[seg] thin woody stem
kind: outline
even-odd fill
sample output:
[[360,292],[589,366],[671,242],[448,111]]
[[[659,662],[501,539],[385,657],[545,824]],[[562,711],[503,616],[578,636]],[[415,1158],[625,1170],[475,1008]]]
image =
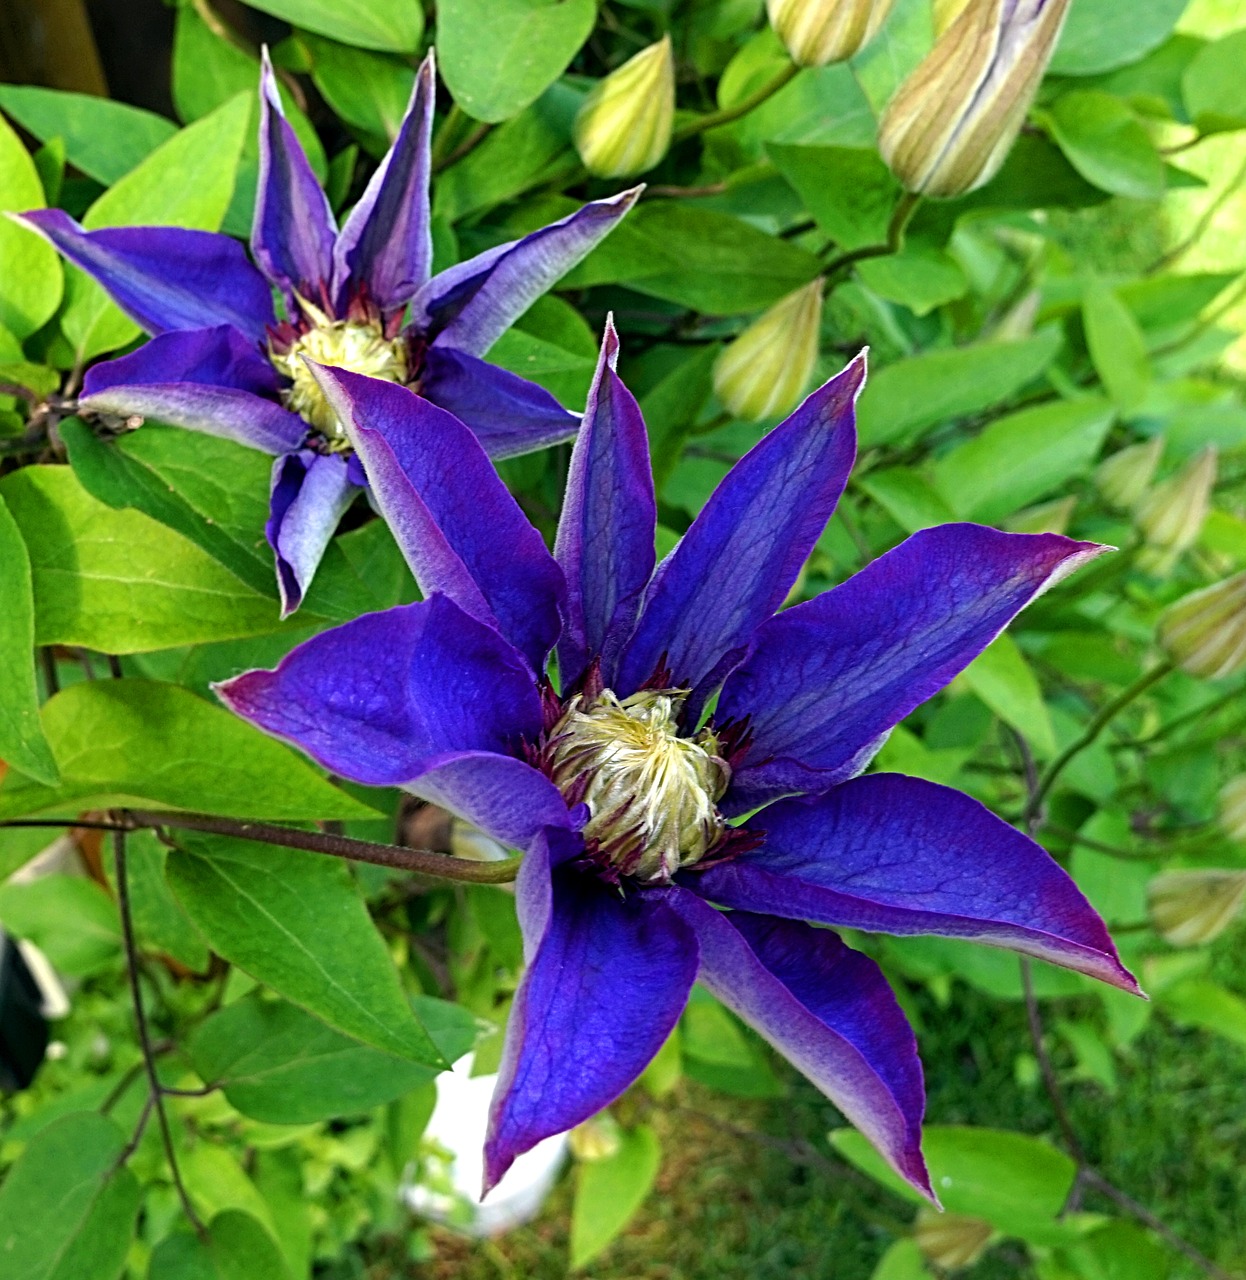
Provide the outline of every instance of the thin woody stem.
[[905,233],[922,199],[921,194],[906,192],[897,203],[889,223],[886,239],[882,243],[864,246],[844,253],[833,259],[826,265],[825,272],[829,289],[836,281],[836,277],[860,261],[897,254],[903,250]]
[[699,117],[684,124],[674,131],[672,141],[680,141],[706,131],[731,123],[747,114],[766,101],[793,80],[801,68],[790,62],[774,78],[734,105]]

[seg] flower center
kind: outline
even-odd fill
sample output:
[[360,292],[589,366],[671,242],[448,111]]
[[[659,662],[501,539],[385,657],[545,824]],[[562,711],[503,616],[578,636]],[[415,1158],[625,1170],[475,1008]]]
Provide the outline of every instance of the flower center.
[[701,860],[729,830],[716,807],[730,780],[731,768],[719,754],[719,739],[708,728],[691,737],[680,736],[677,721],[687,690],[643,691],[621,701],[607,689],[586,702],[581,694],[573,697],[547,739],[547,772],[569,803],[586,803],[591,814],[583,834],[591,849],[616,872],[649,883],[668,883],[677,870]]
[[343,450],[349,447],[345,430],[304,360],[303,355],[320,364],[343,368],[352,372],[397,383],[405,383],[408,373],[406,342],[401,338],[387,339],[380,320],[335,320],[305,300],[299,300],[310,326],[295,338],[283,352],[270,342],[270,360],[276,369],[291,380],[292,385],[285,393],[285,405],[321,432],[334,449]]

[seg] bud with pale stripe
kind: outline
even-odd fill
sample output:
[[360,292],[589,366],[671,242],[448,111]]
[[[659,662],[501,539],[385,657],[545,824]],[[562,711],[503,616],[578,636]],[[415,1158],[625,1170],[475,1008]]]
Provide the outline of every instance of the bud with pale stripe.
[[794,62],[801,67],[819,67],[851,58],[877,34],[894,4],[894,0],[766,0],[770,25],[783,42]]

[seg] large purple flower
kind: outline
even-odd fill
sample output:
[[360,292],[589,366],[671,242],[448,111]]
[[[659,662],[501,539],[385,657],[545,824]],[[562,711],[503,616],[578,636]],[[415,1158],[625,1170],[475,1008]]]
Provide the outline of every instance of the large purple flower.
[[93,276],[153,339],[134,353],[96,366],[87,373],[80,402],[85,410],[144,416],[229,438],[276,455],[267,535],[275,555],[284,616],[298,607],[341,515],[365,483],[341,424],[308,369],[303,357],[413,387],[466,422],[492,458],[506,458],[573,437],[579,421],[540,387],[482,360],[488,348],[530,305],[594,247],[632,206],[640,189],[591,203],[564,219],[431,277],[430,148],[435,89],[433,54],[422,64],[398,136],[341,230],[283,111],[266,52],[260,86],[260,173],[251,242],[253,262],[235,240],[224,235],[167,227],[114,228],[88,232],[57,208],[21,215],[76,265]]
[[[307,641],[272,671],[250,671],[218,687],[229,707],[342,775],[370,785],[405,787],[525,852],[516,892],[529,966],[514,1003],[487,1144],[487,1182],[496,1183],[519,1152],[604,1108],[635,1080],[672,1030],[697,979],[809,1076],[907,1180],[931,1193],[919,1145],[925,1093],[914,1038],[878,967],[819,924],[898,934],[944,934],[1011,948],[1134,990],[1103,924],[1067,876],[1038,845],[962,793],[910,777],[861,773],[891,727],[960,672],[1027,602],[1101,549],[1054,535],[1011,535],[964,523],[921,532],[821,597],[776,614],[837,503],[855,455],[854,403],[865,373],[863,359],[817,391],[734,467],[672,553],[655,569],[655,503],[644,421],[614,369],[618,341],[609,330],[572,463],[554,555],[550,555],[463,424],[405,389],[330,369],[317,371],[427,600],[359,619]],[[545,673],[555,643],[557,677]]]

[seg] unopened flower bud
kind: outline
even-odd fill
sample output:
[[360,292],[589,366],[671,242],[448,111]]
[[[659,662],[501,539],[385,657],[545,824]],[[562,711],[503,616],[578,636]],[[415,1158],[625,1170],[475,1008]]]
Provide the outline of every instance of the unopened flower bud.
[[957,197],[982,186],[997,173],[1020,130],[1055,47],[1070,0],[969,0],[891,101],[880,123],[879,148],[886,162],[906,189],[932,197]]
[[573,132],[576,149],[589,172],[604,177],[622,177],[646,172],[662,159],[670,145],[675,103],[674,61],[669,35],[641,51],[598,83],[583,103],[575,119]]
[[1246,571],[1218,584],[1186,595],[1164,611],[1159,620],[1159,639],[1171,659],[1188,674],[1207,679],[1227,678],[1246,668]]
[[914,1238],[926,1259],[940,1271],[952,1271],[974,1265],[983,1254],[993,1235],[992,1225],[975,1217],[923,1208],[919,1211],[913,1230]]
[[608,1159],[618,1153],[622,1143],[622,1132],[616,1120],[606,1112],[602,1112],[575,1127],[568,1136],[568,1143],[573,1154],[580,1161],[590,1162]]
[[823,282],[820,278],[783,298],[756,320],[722,351],[714,367],[714,390],[727,409],[738,418],[753,421],[785,414],[797,406],[810,380],[817,360],[823,303]]
[[770,24],[786,47],[793,61],[801,67],[819,67],[850,58],[869,42],[883,25],[895,0],[766,0]]
[[1220,824],[1223,831],[1234,841],[1246,844],[1246,773],[1233,779],[1225,785],[1220,794]]
[[1129,446],[1111,455],[1098,466],[1095,473],[1095,483],[1103,498],[1111,505],[1121,510],[1131,510],[1142,500],[1154,477],[1165,447],[1164,436],[1156,436],[1150,440]]
[[1194,458],[1178,473],[1153,489],[1138,506],[1134,515],[1147,543],[1146,553],[1138,559],[1143,567],[1157,574],[1167,573],[1181,554],[1198,540],[1209,511],[1211,496],[1217,473],[1217,450],[1210,446]]
[[1162,874],[1151,881],[1148,892],[1151,917],[1158,931],[1172,946],[1195,946],[1209,942],[1221,934],[1240,913],[1246,898],[1246,871],[1222,870],[1189,870]]

